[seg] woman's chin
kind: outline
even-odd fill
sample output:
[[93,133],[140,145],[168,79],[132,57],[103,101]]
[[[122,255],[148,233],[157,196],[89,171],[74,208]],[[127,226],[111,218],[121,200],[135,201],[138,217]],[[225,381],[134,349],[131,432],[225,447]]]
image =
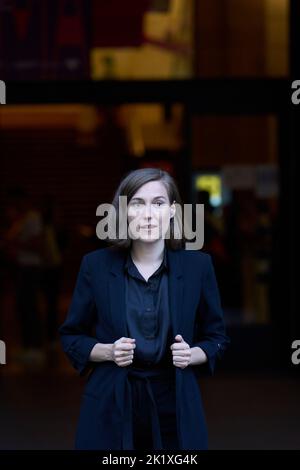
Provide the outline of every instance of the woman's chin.
[[138,237],[137,238],[133,238],[133,241],[136,240],[147,243],[151,243],[156,242],[162,237],[160,237],[157,235],[152,234],[146,235],[142,234]]
[[139,240],[144,242],[147,243],[155,242],[159,240],[159,237],[150,236],[146,237],[148,236],[141,236],[139,239]]

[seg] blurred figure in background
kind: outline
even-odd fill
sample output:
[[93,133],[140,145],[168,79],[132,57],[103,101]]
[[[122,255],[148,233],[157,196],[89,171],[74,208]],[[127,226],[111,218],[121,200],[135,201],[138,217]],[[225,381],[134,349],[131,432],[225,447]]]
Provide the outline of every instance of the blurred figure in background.
[[41,212],[42,212],[43,230],[42,272],[42,280],[41,285],[42,291],[46,305],[46,335],[48,359],[55,362],[55,355],[57,348],[57,334],[59,306],[59,299],[62,277],[62,261],[64,241],[58,229],[56,218],[54,201],[51,196],[45,196]]
[[43,226],[40,212],[35,208],[28,194],[25,189],[20,187],[13,189],[8,192],[8,203],[6,211],[9,216],[9,225],[3,235],[3,248],[7,259],[15,266],[16,299],[16,307],[20,327],[22,346],[20,357],[21,362],[27,365],[43,365],[45,357],[42,348],[42,324],[40,314],[38,307],[38,294],[40,286],[42,257],[43,237]]
[[219,281],[222,299],[225,304],[227,303],[228,291],[227,283],[228,285],[229,261],[229,255],[226,247],[223,218],[219,215],[215,215],[214,208],[210,201],[210,195],[209,191],[203,190],[197,191],[197,204],[204,204],[204,241],[203,250],[211,255],[213,260],[217,277]]
[[224,230],[222,218],[214,214],[214,208],[210,201],[210,194],[207,190],[202,190],[197,192],[197,200],[198,204],[204,204],[204,242],[205,250],[214,256],[215,261],[221,263],[227,260],[227,255],[224,242],[223,231]]
[[255,293],[257,317],[256,320],[260,323],[267,324],[270,320],[270,308],[269,287],[271,276],[271,267],[273,232],[271,208],[268,199],[257,199],[257,217],[255,237]]
[[225,297],[227,311],[230,310],[233,315],[232,320],[239,322],[241,321],[243,300],[242,291],[242,262],[241,258],[242,248],[242,243],[240,233],[240,207],[238,190],[232,190],[230,203],[223,207],[223,211],[225,223],[225,244],[229,259],[228,266],[228,273],[226,287],[226,291],[222,293],[227,295]]

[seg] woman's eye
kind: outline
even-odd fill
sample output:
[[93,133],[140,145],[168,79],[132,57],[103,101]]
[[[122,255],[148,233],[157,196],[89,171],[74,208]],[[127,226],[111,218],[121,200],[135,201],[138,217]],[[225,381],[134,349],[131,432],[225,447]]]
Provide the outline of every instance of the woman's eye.
[[[144,204],[140,202],[132,202],[131,205],[132,206],[136,208],[136,207],[140,207]],[[161,207],[164,203],[163,201],[157,201],[152,204],[156,207]]]

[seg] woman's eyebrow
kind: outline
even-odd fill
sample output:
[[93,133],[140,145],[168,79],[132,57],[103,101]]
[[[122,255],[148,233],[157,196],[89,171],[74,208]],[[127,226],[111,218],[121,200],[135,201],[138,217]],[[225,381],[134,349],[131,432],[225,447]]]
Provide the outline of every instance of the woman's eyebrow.
[[[165,196],[156,196],[152,199],[154,200],[158,199],[162,199],[166,200]],[[144,199],[139,197],[134,197],[130,200],[132,201],[133,200],[144,201]]]

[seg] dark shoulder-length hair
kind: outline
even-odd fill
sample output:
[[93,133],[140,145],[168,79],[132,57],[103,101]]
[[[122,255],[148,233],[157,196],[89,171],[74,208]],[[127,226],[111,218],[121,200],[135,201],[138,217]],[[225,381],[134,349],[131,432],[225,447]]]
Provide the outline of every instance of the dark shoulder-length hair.
[[[128,204],[136,192],[145,184],[152,181],[160,181],[165,186],[169,199],[169,204],[176,203],[176,211],[175,216],[170,219],[169,239],[167,237],[165,241],[167,247],[173,250],[185,248],[185,242],[182,213],[182,202],[176,182],[169,173],[163,170],[156,168],[143,168],[128,172],[121,181],[114,195],[112,203],[116,213],[116,226],[119,227],[119,196],[127,196],[127,204]],[[125,250],[130,248],[132,241],[130,237],[124,238],[120,238],[118,231],[115,239],[108,238],[107,243],[113,248],[123,249]],[[175,237],[175,233],[179,233],[175,229],[175,224],[177,224],[181,227],[180,234]]]

